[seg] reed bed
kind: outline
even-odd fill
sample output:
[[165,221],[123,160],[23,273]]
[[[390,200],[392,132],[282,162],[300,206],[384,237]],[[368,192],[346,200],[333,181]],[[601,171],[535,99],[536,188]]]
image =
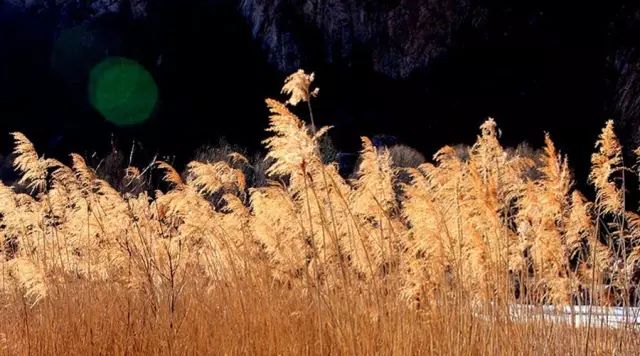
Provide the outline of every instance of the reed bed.
[[80,155],[72,154],[67,162],[43,157],[25,135],[15,132],[15,168],[22,176],[12,187],[0,183],[1,278],[0,283],[0,352],[10,354],[436,354],[440,355],[607,354],[632,355],[640,352],[639,330],[633,325],[613,330],[595,325],[562,325],[535,319],[525,323],[509,318],[509,305],[587,305],[631,307],[638,304],[640,272],[640,215],[628,210],[626,177],[636,173],[626,164],[612,121],[607,122],[596,142],[589,181],[597,194],[592,202],[575,188],[567,157],[558,152],[549,134],[545,134],[545,145],[536,156],[524,156],[499,144],[497,123],[490,118],[481,126],[476,142],[465,152],[446,146],[437,151],[431,162],[408,168],[395,166],[388,148],[377,147],[364,136],[356,174],[349,180],[338,174],[337,164],[324,162],[320,142],[331,128],[315,126],[311,104],[318,91],[313,86],[313,76],[299,70],[286,79],[283,92],[290,97],[285,103],[268,98],[270,136],[265,142],[270,182],[260,186],[247,186],[246,173],[256,168],[236,152],[217,162],[193,161],[182,174],[166,162],[156,162],[154,169],[126,168],[124,188],[155,174],[163,176],[162,190],[137,192],[112,188]]

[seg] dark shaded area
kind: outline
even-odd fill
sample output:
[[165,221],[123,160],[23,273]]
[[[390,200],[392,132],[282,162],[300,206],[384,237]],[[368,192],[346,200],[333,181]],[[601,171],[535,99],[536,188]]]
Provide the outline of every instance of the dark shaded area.
[[[311,53],[301,50],[303,67],[312,68],[320,73],[318,84],[323,89],[321,103],[315,107],[321,112],[320,117],[339,118],[329,122],[337,125],[333,135],[342,146],[352,150],[357,150],[358,135],[390,134],[430,155],[442,145],[460,142],[473,143],[479,125],[489,116],[495,117],[504,134],[501,141],[514,146],[523,140],[541,146],[544,131],[549,131],[560,148],[568,154],[580,177],[585,178],[591,152],[600,127],[615,113],[610,107],[613,84],[617,77],[608,60],[615,49],[613,39],[619,31],[612,31],[611,27],[620,12],[620,4],[584,3],[580,5],[529,1],[515,3],[499,1],[480,1],[469,5],[468,15],[455,18],[457,29],[451,33],[450,45],[445,52],[434,57],[427,67],[414,70],[406,79],[394,79],[373,70],[371,48],[354,46],[353,54],[346,58],[336,58],[326,65],[327,53],[317,49]],[[320,34],[300,25],[293,33],[301,33],[299,43],[319,43]]]
[[[89,154],[110,151],[114,136],[120,147],[128,150],[133,139],[140,143],[138,151],[148,156],[155,153],[188,156],[199,146],[208,142],[217,142],[219,136],[228,136],[236,143],[257,148],[267,121],[263,101],[265,94],[277,92],[282,79],[262,59],[259,46],[254,43],[243,19],[232,4],[189,0],[177,2],[159,2],[150,4],[146,18],[134,19],[125,11],[93,17],[79,8],[66,8],[60,11],[19,11],[5,4],[0,10],[0,113],[2,120],[2,151],[7,152],[11,146],[8,132],[18,130],[30,137],[42,152],[58,156],[74,151]],[[148,122],[134,127],[120,128],[108,122],[90,106],[87,91],[89,69],[108,56],[122,56],[136,60],[153,74],[159,88],[159,103]],[[69,29],[78,29],[85,41],[72,41],[56,51],[57,39]],[[72,59],[55,57],[59,52],[67,52]]]
[[[335,125],[332,135],[340,151],[358,151],[360,135],[389,134],[430,156],[440,145],[474,141],[478,126],[489,116],[495,117],[503,132],[503,143],[514,146],[524,140],[540,146],[544,131],[549,131],[561,150],[568,153],[580,179],[585,180],[590,155],[599,129],[608,117],[624,116],[622,136],[632,139],[638,126],[629,119],[638,106],[635,95],[620,95],[620,88],[639,88],[636,46],[638,27],[637,7],[617,2],[583,2],[579,4],[531,1],[513,2],[485,0],[432,2],[428,11],[419,12],[422,3],[403,0],[382,3],[328,0],[317,2],[338,12],[356,8],[375,22],[408,27],[387,29],[396,37],[368,37],[372,30],[341,13],[319,15],[303,0],[242,1],[220,0],[150,1],[114,1],[122,6],[116,11],[100,13],[89,5],[101,1],[69,1],[63,6],[47,5],[17,8],[7,3],[0,5],[0,110],[2,132],[22,130],[47,154],[60,155],[73,151],[89,154],[109,150],[114,136],[122,147],[129,147],[135,138],[144,157],[158,152],[187,160],[196,148],[221,136],[252,151],[260,148],[267,121],[263,98],[276,96],[292,62],[316,73],[321,96],[314,104],[318,123]],[[150,71],[159,86],[159,103],[148,123],[130,128],[118,128],[105,121],[88,103],[86,92],[88,71],[107,55],[131,57]],[[430,59],[396,72],[391,67],[405,55],[420,57],[423,51]],[[405,17],[386,19],[404,6],[408,12]],[[8,136],[0,140],[3,153],[10,148]],[[266,6],[264,13],[246,4]],[[428,40],[415,42],[415,37],[424,35]],[[397,51],[380,50],[395,45]],[[403,48],[403,43],[412,43],[412,48]],[[70,41],[60,45],[59,37]]]

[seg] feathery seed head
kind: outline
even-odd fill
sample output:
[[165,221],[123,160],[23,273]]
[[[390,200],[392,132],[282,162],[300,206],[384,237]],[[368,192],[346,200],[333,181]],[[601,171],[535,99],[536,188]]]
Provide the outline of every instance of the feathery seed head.
[[285,83],[282,89],[282,93],[290,96],[286,103],[294,106],[301,102],[309,101],[312,96],[318,96],[319,89],[317,88],[310,92],[310,87],[314,79],[314,73],[307,74],[301,69],[300,69],[285,79]]

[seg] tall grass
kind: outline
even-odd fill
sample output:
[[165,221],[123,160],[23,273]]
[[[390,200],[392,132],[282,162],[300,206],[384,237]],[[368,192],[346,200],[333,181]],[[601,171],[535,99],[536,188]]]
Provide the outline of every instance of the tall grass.
[[640,350],[636,328],[611,330],[593,325],[582,327],[540,321],[512,321],[506,309],[509,304],[575,304],[632,306],[638,303],[637,285],[640,274],[640,216],[626,209],[624,176],[631,173],[624,165],[612,122],[608,122],[597,142],[589,178],[597,194],[593,203],[575,189],[566,157],[559,153],[547,133],[543,153],[535,160],[504,149],[498,140],[496,123],[490,118],[481,126],[476,142],[464,156],[451,146],[440,149],[430,162],[414,168],[395,168],[391,153],[363,136],[360,163],[353,179],[347,181],[339,175],[336,164],[324,164],[319,142],[330,128],[308,125],[293,112],[295,105],[305,101],[312,121],[313,76],[300,71],[287,78],[283,91],[292,96],[286,103],[266,100],[271,113],[266,142],[269,185],[248,187],[243,173],[254,168],[241,154],[232,153],[217,162],[190,162],[182,175],[166,162],[158,162],[153,172],[129,166],[124,176],[133,181],[145,174],[163,174],[167,190],[135,194],[118,191],[98,176],[79,155],[71,154],[70,165],[40,156],[26,136],[14,132],[16,163],[26,194],[0,184],[0,232],[3,236],[0,293],[0,350],[5,353],[68,354],[184,354],[205,353],[228,354],[564,354],[634,354]]

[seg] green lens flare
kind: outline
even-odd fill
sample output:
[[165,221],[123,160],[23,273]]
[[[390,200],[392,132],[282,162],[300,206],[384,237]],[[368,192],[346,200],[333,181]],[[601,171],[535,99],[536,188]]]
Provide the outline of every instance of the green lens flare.
[[90,73],[89,86],[89,98],[92,106],[109,121],[118,126],[128,126],[142,123],[148,119],[153,111],[157,101],[158,95],[157,86],[153,78],[145,68],[133,60],[121,57],[111,57],[104,60],[93,68]]

